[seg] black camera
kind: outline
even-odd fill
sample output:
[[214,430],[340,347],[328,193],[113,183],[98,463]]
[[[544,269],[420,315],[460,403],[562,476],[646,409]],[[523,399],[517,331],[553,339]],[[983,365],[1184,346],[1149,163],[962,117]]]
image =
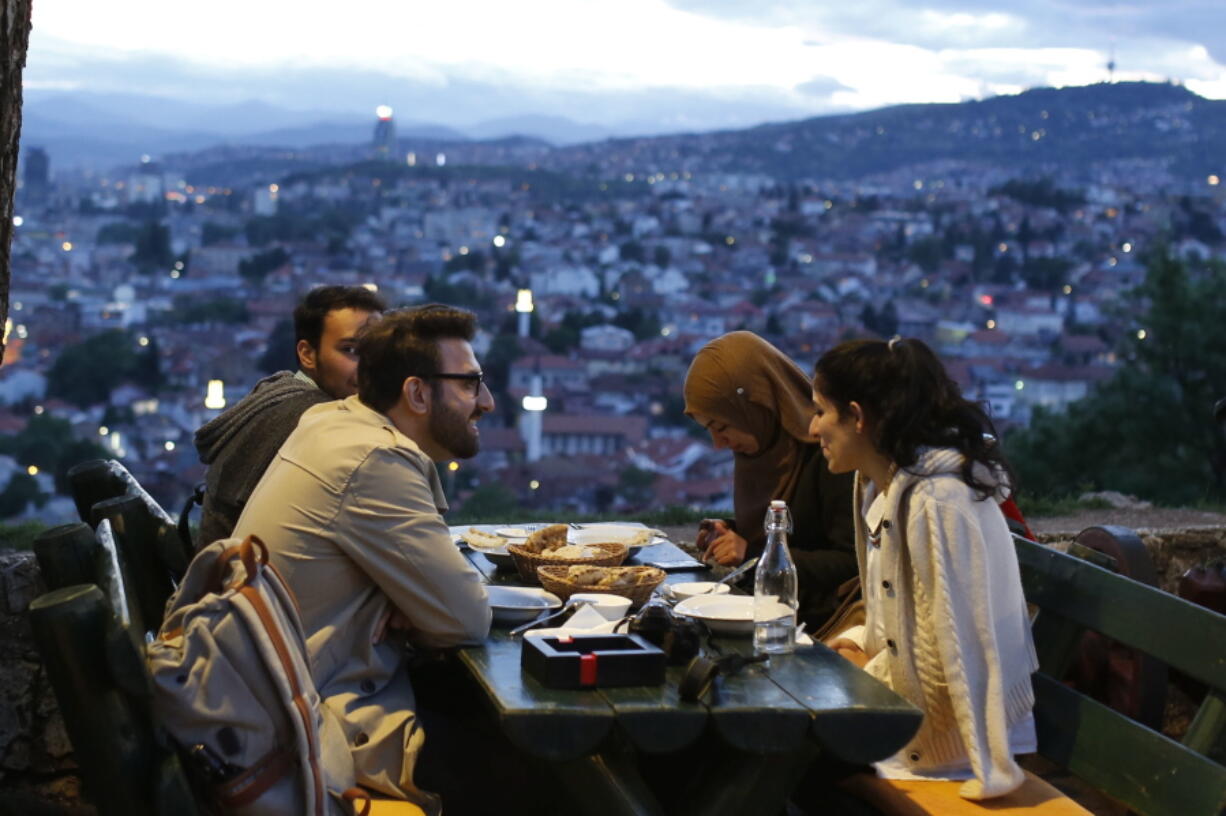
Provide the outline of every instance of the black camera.
[[630,633],[639,635],[665,652],[670,665],[682,665],[687,663],[699,653],[704,632],[701,624],[693,620],[675,615],[669,606],[660,599],[652,599],[636,615],[618,624],[616,632],[625,624]]

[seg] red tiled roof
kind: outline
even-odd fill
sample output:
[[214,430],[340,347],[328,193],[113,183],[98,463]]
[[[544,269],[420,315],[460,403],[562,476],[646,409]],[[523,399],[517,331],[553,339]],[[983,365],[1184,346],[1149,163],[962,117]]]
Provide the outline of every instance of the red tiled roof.
[[543,432],[549,434],[618,434],[626,436],[634,445],[645,436],[648,423],[646,417],[636,416],[570,415],[552,414],[546,412],[543,418]]

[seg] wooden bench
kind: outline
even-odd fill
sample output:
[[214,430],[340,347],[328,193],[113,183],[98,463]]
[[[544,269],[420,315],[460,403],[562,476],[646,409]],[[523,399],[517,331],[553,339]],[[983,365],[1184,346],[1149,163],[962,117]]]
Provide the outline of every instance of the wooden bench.
[[[1033,630],[1041,668],[1033,677],[1039,755],[1068,770],[1094,788],[1142,816],[1218,816],[1226,807],[1226,769],[1222,764],[1226,723],[1226,617],[1104,568],[1037,543],[1014,536],[1026,597],[1038,610]],[[1208,692],[1182,742],[1178,742],[1062,683],[1087,630],[1095,631],[1153,657],[1207,686]],[[890,814],[1030,814],[1034,816],[1087,812],[1030,774],[1025,788],[1009,797],[976,804],[957,797],[958,782],[886,783],[869,778],[852,784],[853,791]]]
[[[181,576],[187,564],[169,517],[118,462],[95,460],[73,468],[73,495],[86,523],[63,525],[40,533],[33,546],[48,591],[30,603],[29,616],[34,637],[64,719],[87,795],[102,816],[132,816],[139,814],[202,816],[207,811],[199,796],[201,781],[153,715],[151,682],[145,660],[144,633],[157,630],[176,575]],[[423,816],[423,811],[413,803],[384,798],[353,802],[354,812],[368,816]]]
[[178,755],[152,719],[150,683],[143,655],[143,638],[130,615],[122,574],[119,568],[109,521],[103,520],[95,532],[83,523],[46,531],[34,545],[49,591],[35,599],[28,608],[31,628],[64,719],[84,785],[85,794],[103,816],[154,813],[196,816],[200,811]]

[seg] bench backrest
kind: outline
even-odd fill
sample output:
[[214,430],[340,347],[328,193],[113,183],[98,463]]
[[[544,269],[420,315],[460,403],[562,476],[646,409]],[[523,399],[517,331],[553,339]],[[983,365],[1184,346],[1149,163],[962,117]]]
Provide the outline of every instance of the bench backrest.
[[[1221,813],[1226,804],[1226,770],[1220,762],[1220,742],[1226,723],[1226,617],[1167,593],[1040,544],[1014,536],[1027,600],[1040,609],[1033,628],[1041,668],[1034,678],[1039,752],[1110,796],[1145,816],[1184,816]],[[1087,628],[1155,657],[1208,687],[1208,694],[1181,744],[1066,686],[1061,681]]]

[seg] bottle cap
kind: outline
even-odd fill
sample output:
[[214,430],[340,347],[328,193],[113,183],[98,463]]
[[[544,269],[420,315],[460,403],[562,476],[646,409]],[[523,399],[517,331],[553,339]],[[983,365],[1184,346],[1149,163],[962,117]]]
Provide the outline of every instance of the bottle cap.
[[770,508],[777,510],[786,509],[786,502],[782,500],[772,500],[770,503]]

